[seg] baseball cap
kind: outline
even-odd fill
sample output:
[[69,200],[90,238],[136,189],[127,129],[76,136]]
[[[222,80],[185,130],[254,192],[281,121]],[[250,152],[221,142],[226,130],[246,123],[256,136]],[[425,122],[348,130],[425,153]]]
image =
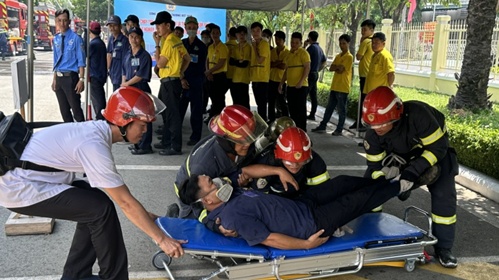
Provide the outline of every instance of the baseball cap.
[[384,42],[385,40],[386,42],[386,37],[384,33],[380,32],[375,32],[377,33],[374,33],[372,38],[374,38],[372,39],[376,38]]
[[138,35],[143,37],[143,31],[139,28],[133,27],[129,29],[128,34],[135,33]]
[[124,22],[127,23],[125,22],[131,21],[132,23],[139,24],[139,18],[135,15],[132,14],[128,15]]
[[151,22],[151,25],[159,24],[164,23],[170,23],[172,20],[171,14],[166,11],[162,11],[156,14],[156,16],[155,21]]
[[117,24],[117,25],[121,24],[121,19],[120,17],[116,15],[111,15],[113,16],[110,16],[108,20],[106,25],[113,24]]
[[189,24],[190,23],[196,23],[194,24],[198,25],[198,22],[196,18],[192,16],[188,16],[185,20],[185,25]]
[[282,31],[277,31],[274,33],[274,37],[279,38],[285,40],[286,37],[284,32]]
[[101,32],[101,27],[100,23],[96,21],[91,21],[89,27],[89,31],[93,33],[94,34],[99,35]]

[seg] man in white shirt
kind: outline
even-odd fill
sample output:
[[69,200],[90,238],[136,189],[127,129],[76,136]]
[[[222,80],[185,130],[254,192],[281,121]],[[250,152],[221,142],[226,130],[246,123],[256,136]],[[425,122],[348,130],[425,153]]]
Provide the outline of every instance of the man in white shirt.
[[[61,170],[60,172],[49,172],[15,168],[0,177],[0,205],[21,214],[75,221],[77,225],[72,244],[61,279],[92,279],[92,267],[97,258],[100,268],[99,279],[128,279],[128,270],[127,255],[120,224],[113,202],[117,204],[130,221],[154,240],[165,253],[173,257],[179,257],[183,255],[181,244],[185,242],[172,239],[164,234],[154,223],[155,215],[146,211],[139,201],[133,197],[116,168],[111,150],[112,143],[123,141],[137,144],[147,129],[147,123],[155,120],[155,115],[164,109],[164,103],[134,87],[122,87],[112,94],[102,114],[106,120],[61,124],[46,128],[33,134],[21,156],[21,160]],[[75,180],[75,173],[85,173],[89,182]]]

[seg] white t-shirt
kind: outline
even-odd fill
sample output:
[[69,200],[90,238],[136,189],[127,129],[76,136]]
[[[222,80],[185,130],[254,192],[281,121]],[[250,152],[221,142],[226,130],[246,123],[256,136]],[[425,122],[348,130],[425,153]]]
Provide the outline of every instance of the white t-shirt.
[[21,157],[22,160],[26,160],[38,164],[64,170],[63,172],[44,172],[17,168],[8,172],[4,176],[0,176],[0,205],[9,208],[23,207],[32,205],[57,195],[67,189],[72,188],[71,184],[75,178],[75,173],[86,173],[88,179],[91,186],[97,188],[112,188],[124,185],[123,179],[117,171],[111,151],[112,141],[112,134],[109,124],[104,121],[88,121],[90,122],[70,123],[57,125],[40,130],[33,134]]

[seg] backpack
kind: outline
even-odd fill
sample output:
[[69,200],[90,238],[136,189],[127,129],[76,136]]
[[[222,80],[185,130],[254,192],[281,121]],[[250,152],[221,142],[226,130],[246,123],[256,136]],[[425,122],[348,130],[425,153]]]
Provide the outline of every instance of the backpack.
[[5,116],[3,112],[0,111],[0,176],[2,176],[10,170],[17,168],[29,169],[39,171],[53,172],[62,171],[62,170],[40,165],[27,161],[20,160],[22,154],[33,132],[33,128],[43,127],[52,125],[57,123],[50,122],[30,123],[26,123],[22,116],[17,112],[9,116]]

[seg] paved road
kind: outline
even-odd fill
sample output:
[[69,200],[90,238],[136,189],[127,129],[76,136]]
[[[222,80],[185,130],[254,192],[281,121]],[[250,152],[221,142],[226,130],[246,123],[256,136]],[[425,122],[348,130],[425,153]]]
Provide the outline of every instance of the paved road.
[[[458,215],[458,229],[454,251],[460,260],[460,265],[456,270],[443,269],[436,264],[418,266],[414,272],[408,274],[404,269],[389,267],[367,267],[354,275],[338,277],[333,279],[413,279],[496,279],[499,272],[499,205],[458,185],[459,202]],[[58,279],[66,257],[74,229],[75,223],[58,220],[51,235],[5,237],[4,228],[0,226],[0,280],[23,280],[32,279],[47,280]],[[132,156],[124,145],[114,145],[113,152],[120,172],[136,197],[151,211],[160,214],[164,213],[167,205],[175,201],[172,185],[176,172],[189,151],[189,147],[183,145],[184,156],[163,157],[155,153],[150,155]],[[341,174],[362,175],[365,162],[363,151],[354,140],[352,134],[345,132],[344,137],[334,137],[328,134],[310,134],[316,151],[324,157],[332,177]],[[119,211],[126,243],[132,279],[167,279],[163,272],[154,270],[151,264],[151,256],[157,249],[150,239],[134,227]],[[35,120],[60,120],[57,102],[50,86],[52,76],[48,72],[52,65],[50,52],[38,52],[35,68]],[[171,267],[177,279],[197,279],[216,269],[215,264],[186,257],[172,262]],[[406,205],[415,205],[429,211],[429,194],[424,188],[414,192],[412,196],[404,203],[394,199],[385,204],[385,212],[401,216]],[[0,110],[9,113],[13,112],[11,82],[8,72],[8,63],[0,63]],[[184,135],[184,145],[188,138],[189,124],[187,120],[183,123]],[[0,221],[5,222],[9,214],[6,209],[0,208]],[[153,92],[157,92],[159,81],[155,79],[151,84]],[[316,126],[317,122],[309,121],[308,125],[309,129]],[[207,129],[203,128],[203,134],[208,135]],[[329,132],[334,131],[331,125]]]

